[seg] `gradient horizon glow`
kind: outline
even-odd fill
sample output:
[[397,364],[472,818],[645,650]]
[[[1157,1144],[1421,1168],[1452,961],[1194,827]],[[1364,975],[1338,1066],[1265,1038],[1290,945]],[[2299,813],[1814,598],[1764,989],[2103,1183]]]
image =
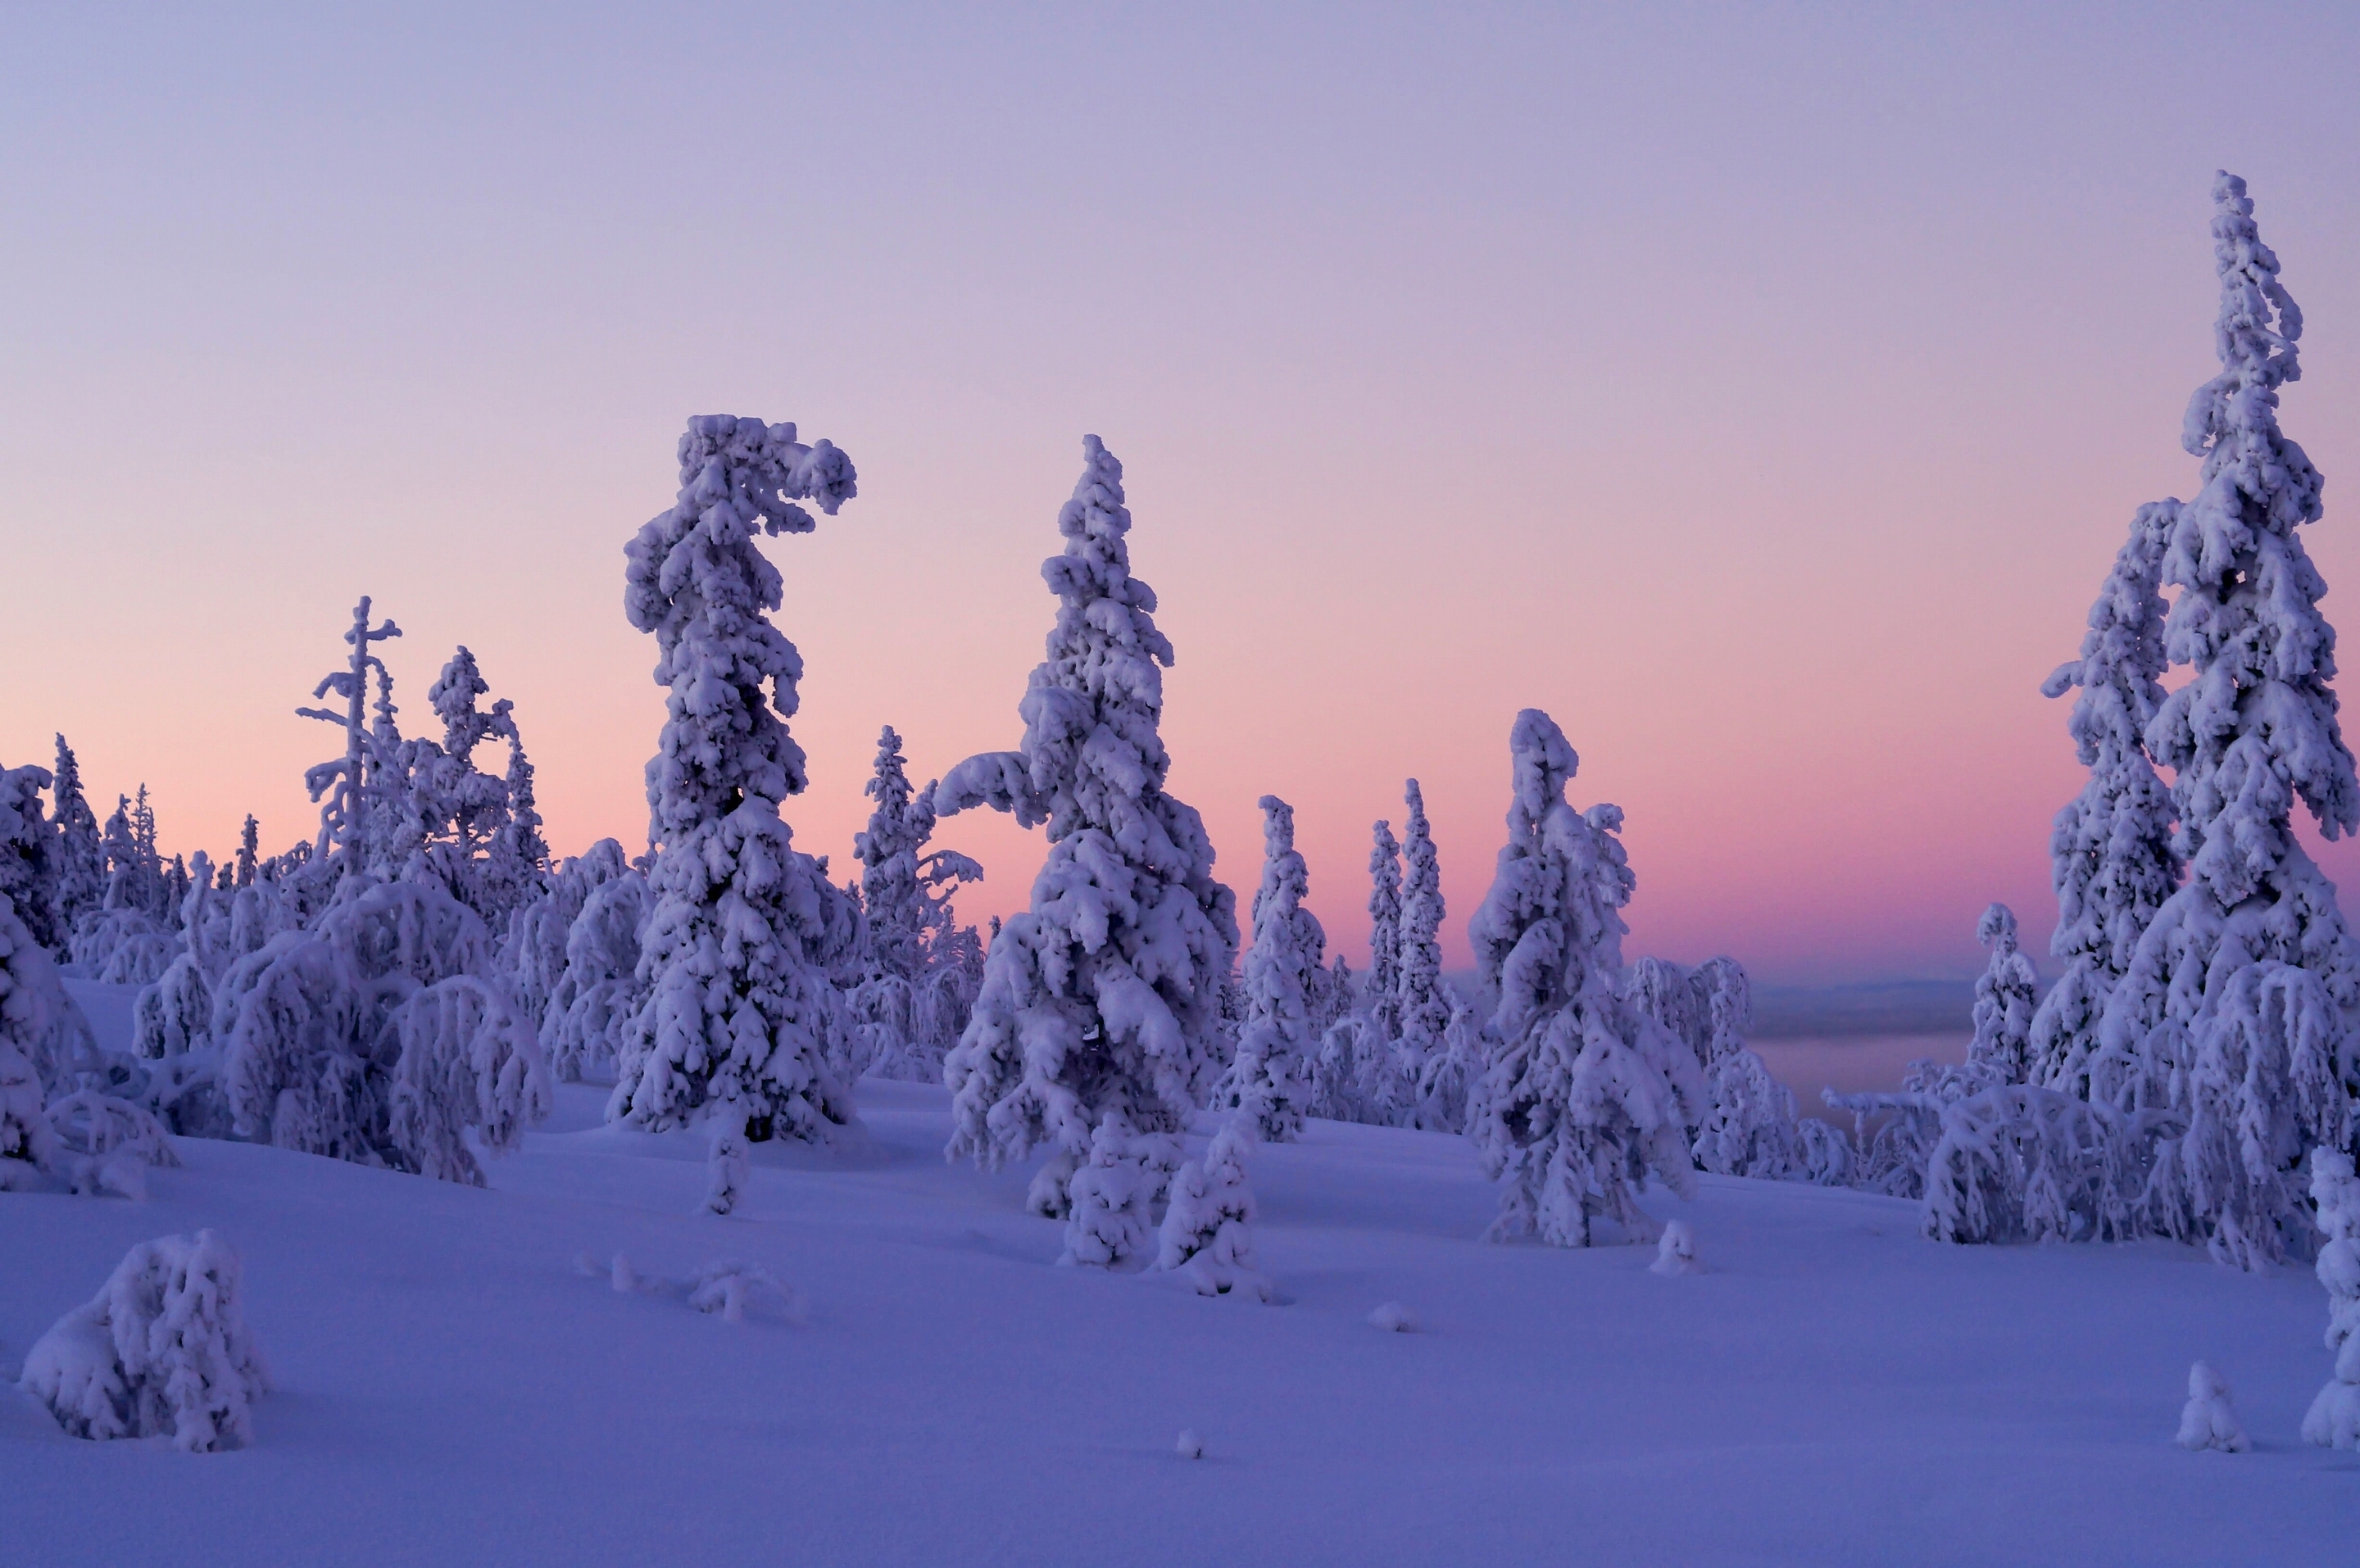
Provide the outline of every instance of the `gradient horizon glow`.
[[[99,812],[146,780],[168,850],[227,849],[250,809],[273,849],[315,831],[300,771],[336,748],[328,728],[297,719],[363,593],[409,634],[385,648],[409,727],[454,643],[518,708],[555,847],[645,837],[641,770],[661,719],[651,645],[621,615],[622,544],[673,495],[675,440],[693,413],[786,419],[849,451],[861,494],[809,538],[776,539],[814,783],[784,814],[843,879],[880,724],[901,730],[917,779],[1021,735],[1016,706],[1054,605],[1036,574],[1093,431],[1126,463],[1134,560],[1179,654],[1166,684],[1172,791],[1203,812],[1242,908],[1259,875],[1259,795],[1289,799],[1331,944],[1365,957],[1368,826],[1421,779],[1443,860],[1452,966],[1502,837],[1510,719],[1546,707],[1582,754],[1576,800],[1621,803],[1638,886],[1628,950],[1692,961],[1725,951],[1773,983],[1973,973],[1983,905],[2008,900],[2046,954],[2049,822],[2082,778],[2043,675],[2077,651],[2087,606],[2139,503],[2195,489],[2180,414],[2214,366],[2208,187],[2217,166],[2245,175],[2309,329],[2281,419],[2328,477],[2326,519],[2303,536],[2329,584],[2328,617],[2360,626],[2360,12],[2323,7],[2037,7],[1034,9],[709,6],[667,18],[607,6],[401,8],[398,16],[17,6],[0,16],[0,492],[9,546],[0,585],[0,763],[48,762],[62,728]],[[941,834],[988,866],[964,917],[1022,908],[1043,844],[979,812]],[[2321,853],[2338,882],[2360,883],[2360,850]]]

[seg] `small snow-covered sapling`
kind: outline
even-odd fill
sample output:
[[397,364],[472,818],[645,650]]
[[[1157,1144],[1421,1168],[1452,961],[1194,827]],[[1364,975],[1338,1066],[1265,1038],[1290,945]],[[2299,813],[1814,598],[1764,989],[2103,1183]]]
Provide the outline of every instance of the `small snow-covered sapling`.
[[1700,1274],[1704,1269],[1697,1257],[1692,1231],[1685,1221],[1675,1219],[1666,1223],[1659,1240],[1657,1256],[1649,1271],[1662,1275]]
[[242,1265],[236,1251],[209,1229],[194,1236],[169,1236],[135,1246],[93,1300],[66,1314],[30,1349],[21,1384],[71,1435],[96,1440],[169,1435],[183,1452],[203,1453],[250,1442],[249,1401],[268,1388],[267,1374],[242,1314]]
[[2249,1441],[2231,1405],[2229,1385],[2209,1365],[2200,1360],[2191,1365],[2189,1378],[2189,1396],[2176,1440],[2180,1446],[2192,1452],[2217,1450],[2229,1453],[2243,1453],[2250,1448]]

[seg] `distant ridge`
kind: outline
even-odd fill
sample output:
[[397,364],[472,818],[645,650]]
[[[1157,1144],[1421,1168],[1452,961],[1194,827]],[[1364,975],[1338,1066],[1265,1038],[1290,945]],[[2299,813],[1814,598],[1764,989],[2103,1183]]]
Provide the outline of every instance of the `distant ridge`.
[[1972,1029],[1973,980],[1885,981],[1820,987],[1759,985],[1754,989],[1754,1036],[1765,1039],[1890,1034],[1962,1032]]

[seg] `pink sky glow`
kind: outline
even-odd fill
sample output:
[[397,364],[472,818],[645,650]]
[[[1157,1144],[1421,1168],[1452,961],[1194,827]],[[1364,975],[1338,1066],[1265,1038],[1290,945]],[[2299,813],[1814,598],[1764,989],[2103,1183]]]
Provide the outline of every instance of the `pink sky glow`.
[[[847,866],[878,725],[900,728],[919,779],[1020,736],[1016,705],[1054,608],[1036,573],[1093,430],[1127,465],[1135,568],[1162,595],[1173,791],[1203,811],[1241,903],[1259,873],[1258,796],[1294,801],[1318,915],[1357,965],[1365,953],[1368,825],[1423,779],[1444,866],[1452,965],[1501,841],[1513,712],[1549,709],[1583,756],[1576,796],[1621,803],[1639,885],[1632,953],[1736,956],[1774,982],[1971,973],[1982,905],[2013,902],[2038,952],[2050,924],[2047,825],[2081,778],[2043,675],[2076,650],[2088,604],[2137,504],[2195,487],[2177,435],[2187,394],[2212,371],[2207,188],[2216,166],[2245,173],[2311,329],[2282,419],[2328,476],[2328,518],[2306,535],[2342,620],[2360,581],[2360,220],[2351,14],[2261,7],[2242,42],[2187,11],[1664,9],[1644,16],[1241,11],[1225,20],[754,11],[692,35],[598,13],[323,20],[103,38],[48,13],[0,20],[0,493],[10,561],[0,579],[0,761],[48,763],[54,729],[75,742],[97,807],[148,781],[169,850],[228,848],[249,809],[273,848],[313,831],[300,776],[336,738],[297,717],[362,592],[409,633],[388,651],[408,721],[456,642],[517,704],[556,847],[645,835],[640,775],[661,714],[650,646],[621,616],[622,542],[672,495],[672,443],[693,412],[793,420],[853,455],[861,495],[812,537],[777,540],[814,782],[786,811],[802,846]],[[1043,845],[983,813],[941,835],[988,866],[968,917],[1021,908]],[[2269,114],[2230,93],[2251,52],[2282,88]]]

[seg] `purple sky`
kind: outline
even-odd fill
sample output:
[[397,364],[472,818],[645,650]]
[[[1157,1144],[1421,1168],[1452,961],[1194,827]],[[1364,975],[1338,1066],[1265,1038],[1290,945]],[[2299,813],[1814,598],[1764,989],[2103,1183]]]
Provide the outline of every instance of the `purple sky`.
[[[2079,784],[2060,705],[2040,699],[2138,502],[2194,488],[2179,415],[2212,366],[2208,184],[2216,166],[2245,173],[2311,328],[2283,418],[2329,477],[2327,521],[2307,534],[2340,618],[2360,561],[2340,500],[2360,464],[2360,15],[2348,7],[1775,7],[1075,9],[987,18],[967,8],[705,6],[668,17],[475,5],[356,19],[71,5],[0,12],[0,761],[48,761],[53,729],[75,740],[94,794],[152,785],[169,848],[225,847],[249,808],[276,845],[312,831],[299,777],[333,738],[295,717],[364,591],[410,632],[389,651],[409,717],[455,641],[518,705],[558,847],[644,834],[640,771],[660,719],[650,647],[620,615],[621,543],[671,496],[677,431],[697,411],[792,419],[853,453],[863,495],[814,537],[778,542],[815,781],[787,811],[804,848],[847,857],[878,724],[898,725],[921,779],[1021,733],[1014,708],[1053,607],[1035,573],[1092,430],[1128,465],[1136,559],[1181,655],[1168,686],[1174,790],[1204,811],[1232,883],[1251,885],[1262,792],[1295,801],[1319,914],[1358,962],[1368,823],[1423,779],[1445,866],[1452,964],[1502,835],[1510,717],[1549,708],[1585,757],[1577,798],[1621,802],[1640,886],[1632,948],[1689,960],[1727,950],[1773,981],[1968,972],[1982,904],[2004,898],[2046,939],[2048,819]],[[1041,847],[1000,821],[962,819],[946,836],[991,869],[970,915],[1021,904]]]

